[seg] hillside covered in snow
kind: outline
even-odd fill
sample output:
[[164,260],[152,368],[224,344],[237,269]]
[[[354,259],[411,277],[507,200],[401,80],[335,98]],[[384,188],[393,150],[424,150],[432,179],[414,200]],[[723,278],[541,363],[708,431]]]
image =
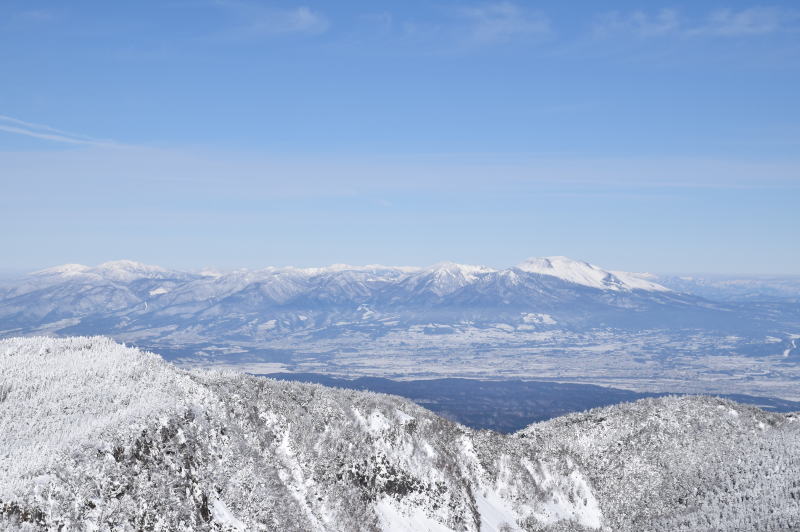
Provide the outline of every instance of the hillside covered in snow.
[[279,381],[232,373],[181,370],[158,357],[99,337],[9,339],[0,341],[0,528],[12,530],[131,530],[486,531],[793,530],[800,526],[800,423],[795,415],[767,413],[756,408],[712,398],[663,398],[598,409],[541,423],[511,435],[466,429],[398,397]]

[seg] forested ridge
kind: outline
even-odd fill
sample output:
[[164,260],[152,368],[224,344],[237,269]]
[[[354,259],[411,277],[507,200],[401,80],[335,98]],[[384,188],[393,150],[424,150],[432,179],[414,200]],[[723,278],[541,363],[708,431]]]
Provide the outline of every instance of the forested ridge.
[[565,416],[531,426],[513,435],[467,429],[398,397],[219,372],[181,370],[157,357],[97,336],[61,339],[33,338],[0,340],[0,528],[11,530],[433,530],[621,530],[797,530],[800,526],[800,425],[794,414],[777,414],[725,400],[706,397],[671,397],[642,400]]

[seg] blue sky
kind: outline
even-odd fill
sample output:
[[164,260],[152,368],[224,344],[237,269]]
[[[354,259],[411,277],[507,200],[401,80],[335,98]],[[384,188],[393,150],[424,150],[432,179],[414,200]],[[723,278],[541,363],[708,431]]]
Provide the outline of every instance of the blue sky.
[[428,264],[443,260],[506,266],[530,256],[567,255],[617,269],[663,272],[800,273],[800,7],[797,3],[707,2],[387,2],[282,2],[177,0],[170,2],[11,2],[0,3],[0,241],[3,270],[25,270],[67,262],[96,263],[120,257],[184,268],[345,263]]

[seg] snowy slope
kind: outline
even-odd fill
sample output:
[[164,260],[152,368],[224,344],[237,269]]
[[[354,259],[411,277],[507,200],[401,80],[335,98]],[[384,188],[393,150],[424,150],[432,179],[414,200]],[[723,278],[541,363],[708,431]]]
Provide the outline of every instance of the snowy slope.
[[528,427],[515,435],[471,431],[397,397],[214,372],[191,372],[177,369],[155,356],[98,337],[61,339],[33,338],[0,340],[0,530],[121,530],[464,531],[672,531],[797,530],[800,523],[800,424],[795,416],[773,414],[720,399],[694,398],[647,400],[571,415]]
[[669,289],[646,279],[647,274],[638,274],[616,271],[609,271],[583,261],[578,261],[562,256],[555,256],[542,258],[531,258],[518,265],[518,269],[527,272],[556,277],[567,282],[598,289],[615,291],[626,290],[669,291]]
[[516,435],[530,441],[536,449],[546,450],[554,441],[580,464],[601,503],[607,526],[616,531],[722,532],[731,531],[800,531],[800,414],[772,414],[754,407],[712,397],[668,397],[659,399],[647,399],[565,416],[531,426]]
[[[481,449],[475,449],[475,433],[400,398],[221,373],[181,371],[151,355],[98,337],[55,340],[42,338],[3,340],[0,349],[0,529],[33,529],[106,530],[127,528],[165,530],[438,530],[528,530],[565,520],[597,529],[603,521],[591,488],[575,465],[562,458],[529,456],[524,443],[493,434],[481,434]],[[540,469],[553,474],[538,478]]]

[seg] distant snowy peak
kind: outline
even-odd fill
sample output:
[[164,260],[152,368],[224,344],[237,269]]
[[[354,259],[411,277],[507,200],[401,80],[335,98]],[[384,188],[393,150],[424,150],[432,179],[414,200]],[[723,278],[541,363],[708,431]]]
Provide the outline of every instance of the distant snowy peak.
[[142,278],[159,278],[164,276],[170,272],[162,267],[145,264],[129,260],[118,260],[103,263],[91,270],[108,279],[123,281],[129,281]]
[[265,283],[304,282],[316,279],[339,277],[346,281],[398,282],[442,296],[469,285],[486,276],[500,276],[514,282],[519,272],[524,272],[555,277],[567,282],[604,290],[621,291],[643,290],[664,292],[670,289],[647,279],[649,275],[606,270],[591,264],[561,256],[539,258],[531,258],[514,268],[499,270],[485,266],[441,262],[425,268],[375,265],[357,266],[341,264],[315,268],[281,267],[267,267],[256,270],[241,269],[227,272],[217,271],[194,274],[172,270],[128,260],[111,261],[92,267],[76,264],[67,264],[35,272],[34,277],[46,280],[51,283],[63,280],[100,281],[116,283],[127,283],[142,279],[165,279],[170,278],[203,279],[220,286],[242,287],[253,282]]
[[464,275],[472,275],[480,273],[488,273],[496,271],[496,270],[487,266],[462,264],[448,261],[444,261],[435,264],[424,269],[423,271],[436,272],[443,272],[456,273]]
[[84,276],[98,276],[110,280],[129,281],[144,278],[162,277],[171,272],[159,266],[149,265],[129,260],[118,260],[106,262],[94,267],[78,264],[66,264],[34,272],[32,275],[46,277],[59,277],[66,278]]
[[637,290],[660,291],[670,291],[667,288],[645,279],[646,274],[638,274],[616,271],[608,271],[587,262],[574,260],[564,256],[554,256],[541,258],[531,258],[518,265],[517,269],[531,273],[552,276],[568,282],[603,290],[624,291]]
[[39,276],[58,276],[67,277],[79,275],[85,273],[91,269],[89,266],[78,264],[65,264],[56,266],[33,272],[32,275]]
[[460,264],[451,262],[441,262],[426,268],[420,271],[420,275],[431,275],[440,279],[459,279],[469,283],[477,279],[479,275],[483,274],[494,273],[496,270],[485,266]]
[[373,273],[377,274],[389,272],[406,273],[412,273],[422,270],[418,267],[406,266],[388,266],[376,264],[364,265],[363,266],[344,264],[331,264],[333,265],[322,267],[294,268],[287,268],[295,271],[302,272],[310,276],[344,272],[354,272]]
[[439,296],[443,296],[453,292],[476,281],[481,274],[486,274],[495,273],[496,270],[484,266],[459,264],[451,262],[441,262],[422,270],[412,278],[412,284],[430,291]]
[[345,274],[355,272],[364,274],[385,275],[397,276],[406,274],[410,274],[423,270],[419,267],[405,266],[389,266],[374,264],[361,266],[344,264],[334,264],[327,266],[317,267],[269,266],[253,270],[245,268],[227,271],[223,270],[207,269],[201,271],[199,275],[210,278],[233,277],[272,278],[276,276],[290,276],[304,278],[309,278],[326,275]]

